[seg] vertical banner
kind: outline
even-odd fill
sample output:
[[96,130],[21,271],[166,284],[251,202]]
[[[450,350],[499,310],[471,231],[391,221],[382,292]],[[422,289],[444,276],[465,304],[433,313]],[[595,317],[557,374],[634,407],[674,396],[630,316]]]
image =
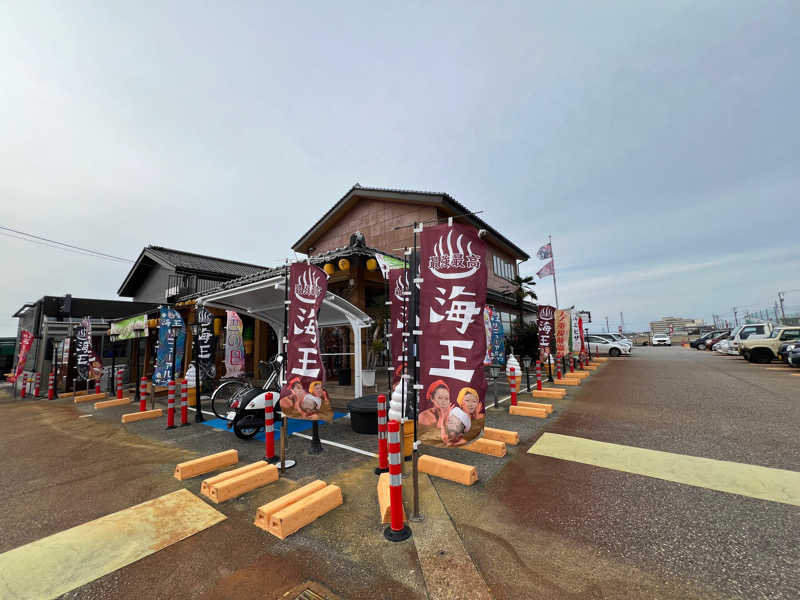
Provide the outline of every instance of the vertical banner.
[[538,326],[539,342],[540,360],[546,360],[542,357],[550,353],[550,344],[553,339],[555,330],[555,315],[556,311],[555,307],[547,305],[540,305],[538,312]]
[[227,310],[226,313],[227,320],[225,346],[225,377],[240,377],[244,375],[245,355],[243,337],[243,324],[238,314],[234,311]]
[[579,351],[584,354],[586,350],[584,336],[583,321],[582,317],[578,316],[577,320],[579,335],[580,342],[579,347]]
[[199,369],[199,374],[201,379],[212,380],[216,378],[216,337],[213,330],[213,314],[204,307],[197,305],[196,312],[196,320],[199,325],[198,346],[194,351],[196,364]]
[[484,365],[488,365],[492,364],[492,317],[493,307],[487,304],[484,308],[483,315],[486,340],[486,353],[484,359]]
[[[159,330],[156,363],[152,379],[154,385],[165,386],[176,376],[172,372],[174,360],[176,373],[180,373],[181,369],[185,339],[185,325],[179,313],[171,307],[161,306],[159,310]],[[173,326],[178,326],[177,332],[173,332]],[[173,358],[173,349],[178,354]]]
[[390,297],[390,332],[392,364],[394,368],[392,383],[392,389],[400,382],[404,363],[403,357],[407,355],[407,337],[403,335],[406,328],[408,307],[410,299],[409,292],[408,271],[402,268],[393,268],[388,273],[388,282]]
[[483,365],[486,352],[486,335],[483,315],[487,290],[486,247],[474,227],[444,224],[424,229],[421,234],[420,274],[423,281],[420,291],[419,317],[421,322],[420,351],[422,395],[419,404],[418,427],[420,440],[427,444],[452,447],[465,444],[481,435],[485,421],[485,396],[487,387]]
[[505,333],[500,312],[496,310],[492,310],[492,360],[493,364],[506,365],[505,340]]
[[91,328],[90,319],[87,317],[80,321],[74,332],[74,339],[76,359],[76,366],[78,379],[83,380],[89,380],[89,366],[91,350]]
[[578,315],[577,310],[570,310],[570,330],[571,334],[570,345],[570,349],[572,353],[578,353],[581,348],[581,337],[578,322]]
[[16,368],[14,374],[8,378],[8,381],[14,383],[24,370],[28,355],[33,343],[34,335],[29,331],[21,329],[19,345],[19,349]]
[[323,270],[313,265],[302,263],[295,263],[290,266],[289,279],[288,344],[286,371],[286,383],[281,390],[279,400],[282,412],[289,418],[329,421],[333,421],[333,411],[325,387],[325,371],[320,354],[318,316],[321,305],[327,290],[327,276]]
[[557,353],[562,356],[568,356],[570,352],[570,331],[571,323],[569,310],[562,310],[560,309],[555,311],[555,330]]

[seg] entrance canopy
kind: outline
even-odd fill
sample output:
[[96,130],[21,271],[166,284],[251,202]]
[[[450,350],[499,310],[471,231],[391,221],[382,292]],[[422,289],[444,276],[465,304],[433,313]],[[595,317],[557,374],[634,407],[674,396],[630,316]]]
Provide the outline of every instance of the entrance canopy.
[[[279,348],[282,350],[284,316],[285,280],[283,273],[237,286],[229,284],[200,296],[196,299],[198,305],[236,311],[268,323],[278,334]],[[363,396],[362,375],[361,329],[372,325],[372,320],[364,311],[329,290],[325,296],[318,317],[319,327],[341,326],[346,325],[352,328],[354,339],[355,396]]]

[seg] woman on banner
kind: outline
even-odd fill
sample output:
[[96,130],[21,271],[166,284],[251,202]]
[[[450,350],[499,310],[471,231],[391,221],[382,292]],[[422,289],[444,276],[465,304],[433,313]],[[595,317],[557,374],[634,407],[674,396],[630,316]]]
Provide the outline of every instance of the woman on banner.
[[471,429],[473,421],[470,417],[464,410],[457,406],[451,406],[449,409],[440,429],[441,439],[446,446],[459,446],[467,443],[466,436]]
[[430,384],[427,391],[426,398],[431,407],[421,412],[418,416],[418,424],[424,427],[441,427],[451,405],[449,387],[443,380],[439,379]]
[[485,408],[476,389],[469,387],[464,387],[459,392],[457,398],[457,405],[470,417],[471,423],[466,434],[466,439],[473,439],[479,436],[484,427],[485,415]]
[[327,392],[324,388],[321,381],[313,381],[309,386],[309,391],[305,390],[300,377],[293,377],[282,391],[279,402],[282,412],[289,418],[312,420],[322,420],[329,421],[333,419],[333,412]]

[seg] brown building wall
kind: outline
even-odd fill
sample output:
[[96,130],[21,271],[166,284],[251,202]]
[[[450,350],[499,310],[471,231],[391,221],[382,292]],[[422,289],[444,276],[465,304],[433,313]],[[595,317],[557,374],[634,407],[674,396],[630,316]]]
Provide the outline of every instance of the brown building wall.
[[[394,255],[401,255],[401,248],[410,246],[413,242],[413,234],[411,228],[393,230],[398,226],[407,225],[414,222],[425,222],[440,218],[444,219],[448,216],[434,207],[416,206],[402,203],[368,199],[361,199],[350,211],[317,240],[314,246],[313,254],[319,254],[348,245],[352,233],[360,231],[364,234],[367,245]],[[494,246],[489,242],[488,288],[497,291],[504,291],[511,288],[510,282],[495,274],[493,255],[497,255],[508,263],[516,264],[513,257]]]

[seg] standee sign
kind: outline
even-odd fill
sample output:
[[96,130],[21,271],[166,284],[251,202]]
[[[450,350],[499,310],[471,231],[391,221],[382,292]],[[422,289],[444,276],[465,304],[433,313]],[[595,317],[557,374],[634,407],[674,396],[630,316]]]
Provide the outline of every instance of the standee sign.
[[288,339],[286,374],[286,383],[281,390],[279,400],[282,412],[288,417],[299,419],[333,421],[333,411],[325,387],[325,371],[320,354],[318,316],[321,305],[327,290],[327,276],[323,270],[313,265],[302,263],[295,263],[290,266],[289,280]]
[[547,305],[540,305],[538,315],[539,343],[540,355],[546,355],[550,353],[551,342],[553,339],[555,327],[555,315],[556,311],[555,307]]
[[419,313],[422,333],[420,337],[421,389],[418,422],[420,440],[430,445],[455,446],[465,444],[481,434],[485,423],[485,395],[487,387],[483,369],[487,341],[483,314],[487,292],[486,247],[475,228],[462,225],[444,225],[424,229],[421,234],[420,274],[421,278]]

